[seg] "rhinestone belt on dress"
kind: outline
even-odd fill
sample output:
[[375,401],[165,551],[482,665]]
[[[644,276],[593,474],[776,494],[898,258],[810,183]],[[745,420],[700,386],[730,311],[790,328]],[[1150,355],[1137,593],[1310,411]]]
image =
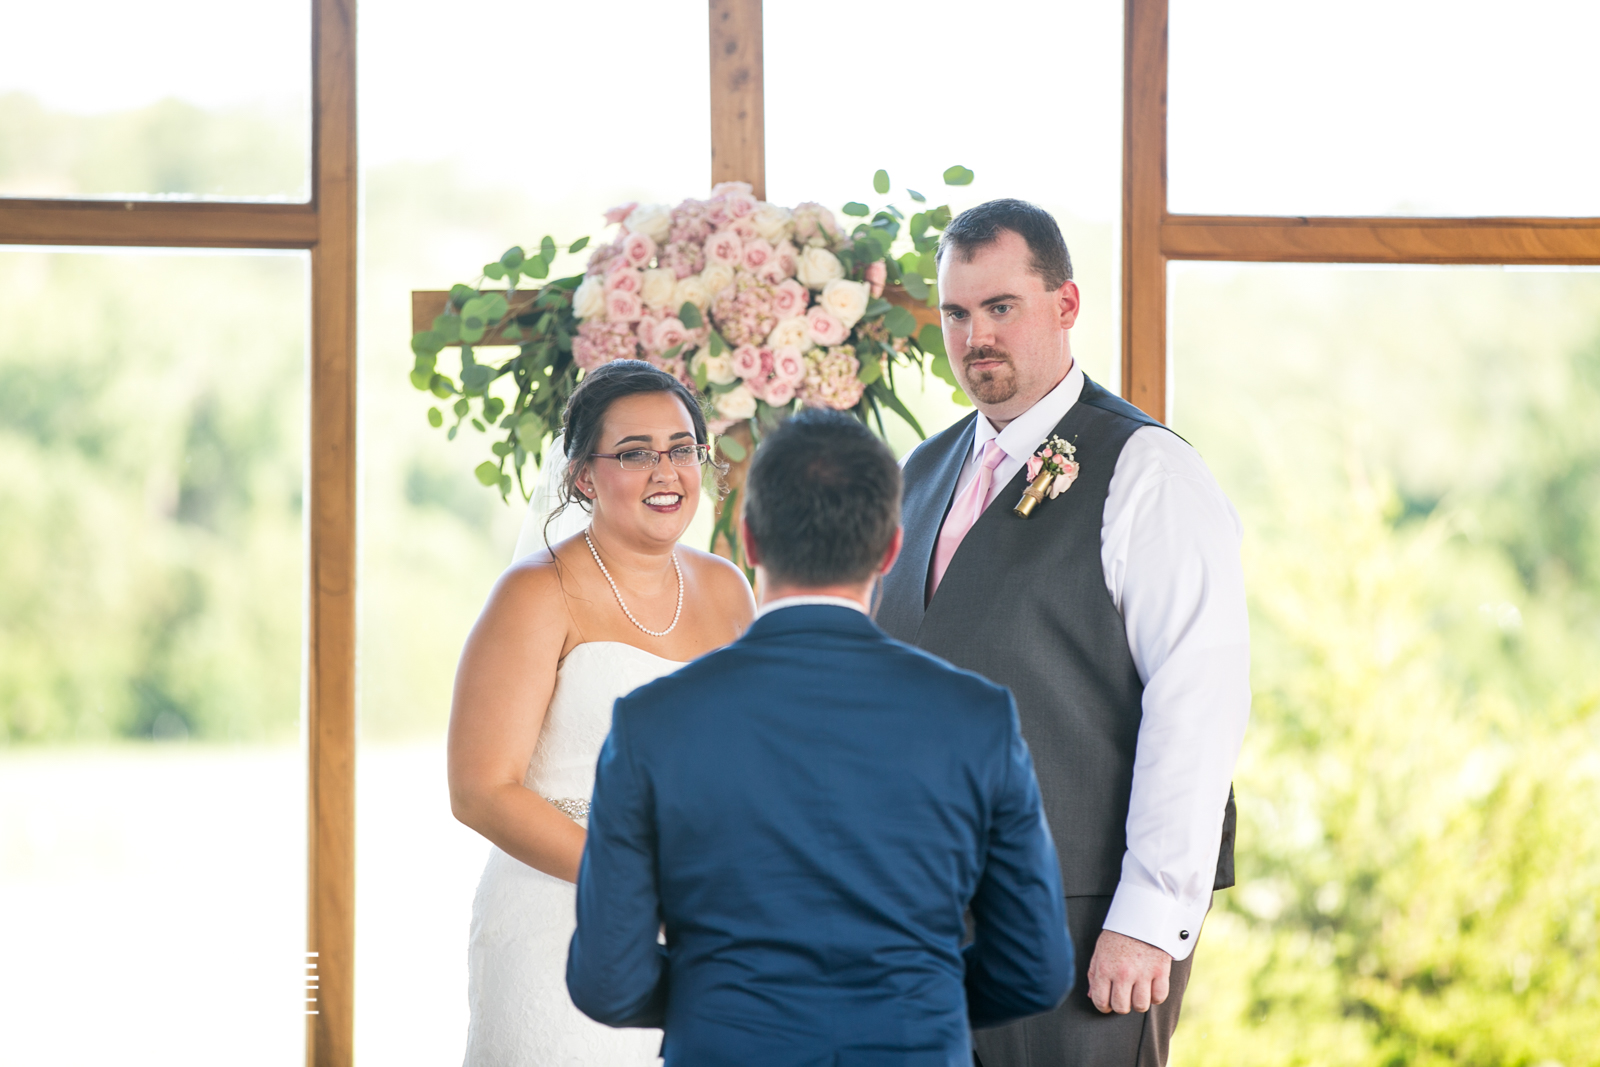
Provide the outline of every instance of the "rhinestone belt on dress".
[[588,818],[590,806],[590,800],[581,798],[560,798],[542,797],[549,803],[575,821],[584,820]]

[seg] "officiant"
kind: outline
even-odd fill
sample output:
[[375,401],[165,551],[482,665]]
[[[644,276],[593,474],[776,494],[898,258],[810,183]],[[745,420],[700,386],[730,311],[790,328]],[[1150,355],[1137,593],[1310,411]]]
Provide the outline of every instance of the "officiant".
[[963,212],[947,227],[938,250],[942,329],[950,365],[977,411],[916,448],[904,461],[904,551],[885,581],[877,619],[887,632],[1012,689],[1059,852],[1070,931],[1080,949],[1078,983],[1061,1009],[975,1036],[982,1067],[1165,1064],[1212,891],[1233,885],[1233,802],[1230,780],[1250,707],[1248,631],[1237,515],[1197,453],[1176,434],[1089,379],[1073,358],[1070,335],[1081,308],[1068,251],[1053,217],[1020,200],[996,200]]

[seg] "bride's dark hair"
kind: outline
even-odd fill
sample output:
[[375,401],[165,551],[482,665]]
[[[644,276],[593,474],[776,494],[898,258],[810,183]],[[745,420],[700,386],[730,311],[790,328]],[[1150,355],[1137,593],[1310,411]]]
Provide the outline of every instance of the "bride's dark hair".
[[[607,363],[587,373],[570,396],[564,411],[564,449],[567,465],[563,475],[560,501],[547,518],[545,526],[547,548],[549,524],[571,504],[590,511],[592,503],[576,488],[576,480],[590,457],[599,446],[605,415],[614,402],[628,396],[653,393],[668,393],[679,399],[691,417],[697,443],[709,444],[705,414],[698,400],[680,380],[647,362],[630,359],[620,359]],[[708,465],[707,478],[714,495],[720,496],[725,487],[721,477],[727,467],[713,463]]]

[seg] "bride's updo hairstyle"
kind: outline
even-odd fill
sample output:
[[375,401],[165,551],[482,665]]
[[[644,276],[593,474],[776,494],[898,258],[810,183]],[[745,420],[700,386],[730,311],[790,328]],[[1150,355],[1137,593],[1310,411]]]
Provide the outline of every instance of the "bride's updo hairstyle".
[[[559,505],[551,511],[550,520],[574,503],[589,511],[592,502],[577,489],[576,481],[588,459],[599,448],[606,413],[614,402],[628,396],[655,393],[668,393],[679,399],[691,418],[697,443],[708,444],[708,430],[703,410],[694,395],[675,377],[644,361],[629,359],[620,359],[602,365],[587,373],[569,398],[564,413],[564,450],[567,461]],[[720,468],[712,471],[720,491]]]

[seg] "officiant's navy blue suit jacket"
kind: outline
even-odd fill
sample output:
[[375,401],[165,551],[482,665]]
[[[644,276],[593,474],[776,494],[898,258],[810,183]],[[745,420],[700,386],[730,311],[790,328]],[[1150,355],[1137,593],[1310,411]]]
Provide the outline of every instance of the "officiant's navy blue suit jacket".
[[[588,1016],[614,1026],[663,1027],[666,1067],[834,1067],[971,1065],[970,1027],[992,1026],[1056,1008],[1070,989],[1074,972],[1057,859],[1013,701],[1005,689],[886,636],[863,614],[838,605],[785,606],[759,618],[742,639],[616,701],[611,733],[599,757],[567,973],[572,999]],[[976,938],[963,952],[964,910],[971,906]]]

